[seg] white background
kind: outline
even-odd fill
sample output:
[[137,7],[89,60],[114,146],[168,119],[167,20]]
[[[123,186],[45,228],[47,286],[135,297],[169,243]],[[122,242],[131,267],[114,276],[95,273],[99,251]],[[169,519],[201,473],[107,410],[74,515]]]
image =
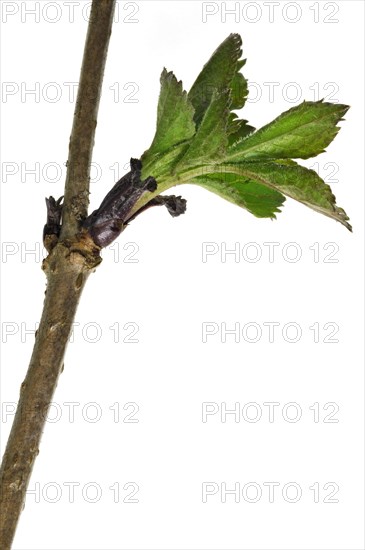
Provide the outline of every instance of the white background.
[[[363,2],[302,2],[236,2],[238,14],[223,16],[224,4],[211,5],[217,12],[203,23],[201,1],[119,3],[110,44],[95,143],[91,209],[96,208],[133,156],[138,158],[149,145],[154,134],[160,74],[163,67],[174,71],[187,90],[215,48],[231,31],[242,34],[244,56],[248,59],[244,72],[251,84],[251,97],[242,114],[257,128],[301,101],[326,97],[352,106],[338,136],[325,153],[301,164],[315,165],[323,177],[338,180],[330,183],[339,203],[349,214],[355,231],[351,234],[340,224],[288,199],[276,221],[260,219],[204,190],[186,185],[176,191],[189,200],[186,215],[174,219],[158,207],[145,213],[125,231],[88,282],[77,314],[74,342],[70,344],[46,428],[14,545],[15,550],[106,549],[363,549],[363,150]],[[13,84],[14,95],[2,95],[2,195],[2,444],[4,448],[34,339],[31,333],[40,317],[45,281],[37,252],[45,219],[44,197],[62,195],[73,106],[66,83],[78,81],[87,22],[82,8],[90,2],[75,2],[73,23],[66,2],[2,2],[2,81]],[[223,344],[221,324],[242,329],[237,343],[231,334]],[[202,325],[208,321],[220,330],[202,343]],[[299,324],[302,336],[294,344],[291,329],[284,338],[287,322]],[[138,324],[137,343],[122,341],[132,330],[125,323]],[[221,417],[222,407],[233,408],[237,402],[241,415]],[[203,502],[202,488],[205,481],[218,491]],[[205,242],[213,243],[217,253],[201,260]],[[202,421],[202,409],[207,401],[217,413]],[[224,486],[241,490],[236,500],[231,493],[224,504]],[[135,486],[126,483],[138,484],[137,503],[124,502]],[[278,322],[273,342],[269,341],[267,322]],[[324,342],[335,324],[339,326],[334,342]],[[220,254],[225,247],[239,249],[239,256]],[[40,97],[23,93],[39,83]],[[269,403],[278,403],[272,423],[269,419]],[[40,177],[24,173],[39,163]],[[270,502],[268,482],[279,483]],[[276,243],[274,261],[269,261],[269,244]],[[256,322],[262,338],[254,344],[254,326]],[[313,324],[319,327],[319,342],[314,342]],[[38,3],[39,17],[26,13]],[[295,488],[302,493],[297,502],[292,502]],[[309,487],[319,487],[319,502],[315,502],[315,491]],[[255,488],[263,494],[254,504]],[[118,175],[109,167],[120,163]],[[77,484],[71,499],[70,483]],[[278,83],[269,96],[270,83]],[[288,260],[300,252],[297,262]]]

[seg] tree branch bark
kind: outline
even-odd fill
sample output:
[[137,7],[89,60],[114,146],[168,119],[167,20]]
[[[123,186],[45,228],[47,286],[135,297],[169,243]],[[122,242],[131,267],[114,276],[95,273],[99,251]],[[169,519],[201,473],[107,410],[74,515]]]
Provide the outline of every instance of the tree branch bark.
[[47,288],[42,315],[28,371],[20,390],[19,402],[0,471],[0,549],[10,550],[24,502],[27,488],[37,454],[49,407],[60,373],[63,369],[63,360],[81,293],[89,275],[100,262],[99,249],[87,235],[80,233],[80,223],[87,217],[91,158],[92,154],[99,102],[116,0],[93,0],[84,53],[69,149],[63,208],[63,221],[60,239],[42,265],[47,277]]
[[61,237],[68,238],[75,235],[79,229],[79,222],[87,216],[89,200],[89,191],[90,169],[99,104],[104,71],[112,25],[115,5],[115,0],[93,0],[80,77],[78,95],[75,110],[71,135],[64,196],[63,221]]

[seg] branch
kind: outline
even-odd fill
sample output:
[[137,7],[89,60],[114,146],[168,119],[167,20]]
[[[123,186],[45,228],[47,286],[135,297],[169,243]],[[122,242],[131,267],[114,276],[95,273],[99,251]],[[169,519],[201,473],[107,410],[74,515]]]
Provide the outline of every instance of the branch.
[[74,115],[72,131],[70,140],[64,198],[63,217],[63,222],[61,238],[71,238],[78,232],[80,221],[87,216],[89,197],[90,168],[94,143],[94,139],[104,71],[114,13],[115,0],[93,0],[85,47],[79,83],[78,95]]
[[25,496],[35,459],[39,452],[39,446],[48,410],[59,376],[63,369],[63,359],[80,297],[88,276],[100,262],[99,249],[87,235],[79,232],[80,222],[87,217],[90,167],[100,95],[116,0],[93,0],[85,47],[79,87],[70,142],[69,156],[62,213],[63,222],[60,239],[57,243],[58,234],[60,200],[56,202],[50,198],[47,203],[48,217],[46,232],[50,253],[42,265],[47,277],[47,288],[43,311],[27,375],[21,387],[17,410],[0,471],[0,549],[10,550],[19,518],[24,504]]

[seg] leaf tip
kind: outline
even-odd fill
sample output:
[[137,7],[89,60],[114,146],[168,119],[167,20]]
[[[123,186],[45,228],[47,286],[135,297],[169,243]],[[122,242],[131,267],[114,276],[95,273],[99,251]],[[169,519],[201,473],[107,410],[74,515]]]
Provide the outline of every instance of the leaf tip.
[[242,39],[240,34],[238,33],[230,33],[230,34],[227,39],[228,41],[229,39],[232,40],[235,44],[236,46],[241,47],[242,45]]

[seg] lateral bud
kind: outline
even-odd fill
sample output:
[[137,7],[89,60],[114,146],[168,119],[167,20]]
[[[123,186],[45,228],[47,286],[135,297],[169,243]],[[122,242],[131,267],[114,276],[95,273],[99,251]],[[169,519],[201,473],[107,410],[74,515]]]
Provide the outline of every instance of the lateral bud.
[[62,209],[62,205],[63,195],[56,201],[53,196],[49,196],[51,197],[45,199],[46,203],[47,211],[47,220],[45,225],[43,229],[43,242],[46,249],[49,253],[53,249],[57,242],[60,234],[61,228]]

